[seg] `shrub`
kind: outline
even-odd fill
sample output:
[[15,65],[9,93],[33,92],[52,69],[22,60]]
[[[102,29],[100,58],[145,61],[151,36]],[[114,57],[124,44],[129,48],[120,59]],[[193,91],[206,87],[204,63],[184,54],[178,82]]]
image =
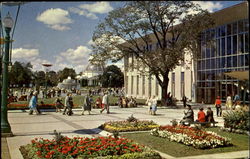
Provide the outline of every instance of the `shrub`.
[[238,111],[226,111],[223,115],[224,123],[224,127],[227,128],[234,129],[249,130],[250,126],[249,121],[250,117],[249,119],[249,111],[240,110]]

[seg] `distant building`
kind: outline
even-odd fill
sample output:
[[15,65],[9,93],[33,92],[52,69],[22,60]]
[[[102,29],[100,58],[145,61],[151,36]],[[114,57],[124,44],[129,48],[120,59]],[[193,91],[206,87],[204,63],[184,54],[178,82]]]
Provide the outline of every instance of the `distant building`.
[[74,79],[71,79],[70,75],[68,78],[63,80],[63,82],[59,83],[57,87],[61,89],[65,89],[70,90],[75,89],[79,90],[80,89],[80,85],[78,81]]
[[88,64],[87,66],[80,76],[77,77],[77,79],[81,81],[82,86],[99,86],[100,84],[99,79],[98,81],[99,75],[102,75],[104,70],[104,65],[94,65]]

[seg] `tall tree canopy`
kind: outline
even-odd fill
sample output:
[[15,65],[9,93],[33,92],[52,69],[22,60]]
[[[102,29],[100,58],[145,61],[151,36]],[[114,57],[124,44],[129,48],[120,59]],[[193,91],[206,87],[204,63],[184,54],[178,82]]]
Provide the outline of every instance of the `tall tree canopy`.
[[122,73],[120,68],[115,65],[109,65],[111,66],[107,66],[104,71],[102,76],[100,76],[100,79],[103,87],[122,87],[124,83],[124,77],[123,73]]
[[65,67],[64,69],[57,72],[59,80],[62,82],[63,80],[68,78],[69,76],[73,79],[75,79],[76,75],[76,73],[74,69],[73,68],[69,68]]
[[16,61],[13,65],[11,71],[9,73],[10,84],[18,84],[19,86],[23,86],[25,84],[27,86],[31,83],[32,79],[32,74],[33,74],[31,70],[32,69],[32,65],[29,63],[23,63]]
[[[204,10],[202,10],[200,6],[189,1],[130,1],[122,8],[116,9],[110,12],[103,22],[102,22],[97,26],[93,35],[93,41],[96,43],[93,46],[92,62],[104,61],[108,60],[117,61],[127,56],[132,56],[136,58],[136,62],[127,65],[131,68],[136,67],[144,73],[155,75],[162,89],[162,104],[165,104],[165,98],[167,94],[167,89],[169,81],[168,73],[181,64],[185,58],[184,54],[189,54],[193,57],[197,57],[200,48],[198,42],[202,31],[212,26],[213,25],[213,21],[208,12]],[[148,69],[142,69],[146,67]]]

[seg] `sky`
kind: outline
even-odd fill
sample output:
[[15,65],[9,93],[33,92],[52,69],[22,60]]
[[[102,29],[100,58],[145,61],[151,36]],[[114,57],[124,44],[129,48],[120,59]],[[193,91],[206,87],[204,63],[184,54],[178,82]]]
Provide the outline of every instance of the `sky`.
[[[41,65],[44,63],[48,63],[52,64],[50,70],[58,71],[63,69],[66,67],[75,69],[76,73],[82,72],[87,65],[89,57],[91,52],[92,36],[96,26],[101,22],[102,22],[109,12],[124,5],[124,1],[79,1],[75,2],[69,1],[42,2],[35,1],[37,2],[27,2],[21,5],[13,37],[14,41],[12,45],[12,62],[16,61],[25,62],[31,62],[34,71],[43,70],[44,72],[45,68]],[[197,3],[204,9],[206,9],[210,12],[214,12],[234,5],[243,2],[241,1],[194,1]],[[13,19],[16,19],[17,6],[8,6],[1,4],[1,14],[3,18],[9,11]],[[121,62],[116,64],[117,66],[122,67],[123,63]]]

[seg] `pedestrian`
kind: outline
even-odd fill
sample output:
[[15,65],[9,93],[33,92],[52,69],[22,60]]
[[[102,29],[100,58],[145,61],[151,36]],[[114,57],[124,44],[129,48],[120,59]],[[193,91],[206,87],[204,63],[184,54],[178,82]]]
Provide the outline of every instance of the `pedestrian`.
[[226,100],[226,109],[232,110],[232,99],[229,93]]
[[203,113],[203,109],[202,106],[199,110],[198,114],[197,115],[198,117],[197,122],[205,122],[206,120],[206,116],[204,112]]
[[152,101],[151,99],[152,105],[152,115],[156,115],[157,107],[157,100],[156,96],[153,96]]
[[212,112],[211,107],[206,108],[208,109],[206,113],[206,121],[209,122],[214,122],[213,111]]
[[184,95],[182,99],[184,108],[186,108],[187,97]]
[[185,125],[189,126],[192,121],[193,123],[194,119],[194,113],[191,107],[191,105],[187,105],[188,110],[186,111],[188,112],[184,111],[184,116],[182,120],[180,122],[181,125]]
[[110,113],[109,110],[109,103],[108,92],[105,92],[102,100],[102,104],[105,106],[101,109],[103,110],[100,110],[100,114],[101,113],[106,109],[108,115]]
[[55,101],[56,113],[59,112],[61,112],[61,108],[65,105],[62,104],[62,100],[59,96],[58,94],[57,97]]
[[67,93],[67,96],[65,98],[65,103],[64,108],[63,115],[65,115],[65,113],[70,116],[71,115],[73,114],[72,110],[73,106],[73,102],[72,95],[71,93]]
[[35,111],[37,115],[41,114],[41,113],[38,108],[37,105],[37,94],[39,94],[35,91],[34,93],[33,91],[33,94],[29,102],[29,106],[30,110],[29,111],[29,115],[32,115],[33,113],[33,111]]
[[217,98],[215,102],[216,111],[217,113],[217,117],[221,116],[222,115],[222,111],[221,104],[220,96],[217,96]]
[[239,103],[240,99],[239,95],[237,93],[234,97],[233,104],[233,109],[235,109],[236,105]]
[[84,112],[87,111],[88,111],[88,112],[90,116],[91,106],[93,101],[90,95],[87,94],[85,98],[84,96],[84,99],[83,108],[82,115],[84,115]]
[[148,112],[151,116],[152,114],[152,100],[150,96],[149,96],[146,102],[146,103],[148,106]]

